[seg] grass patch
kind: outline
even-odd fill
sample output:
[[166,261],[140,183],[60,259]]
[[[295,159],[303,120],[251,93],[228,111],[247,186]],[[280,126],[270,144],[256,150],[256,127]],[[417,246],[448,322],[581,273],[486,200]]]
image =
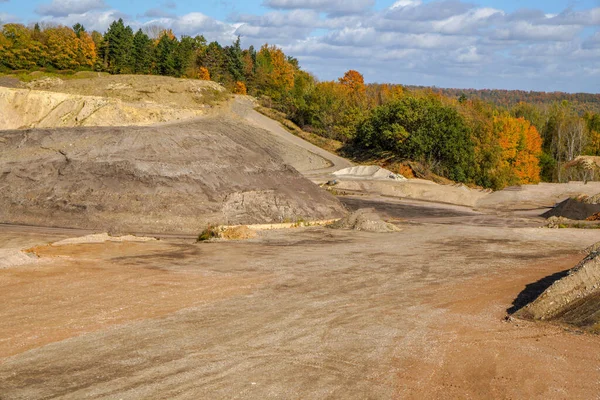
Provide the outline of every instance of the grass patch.
[[210,240],[219,238],[219,230],[217,226],[210,225],[200,233],[197,239],[197,242],[209,241]]

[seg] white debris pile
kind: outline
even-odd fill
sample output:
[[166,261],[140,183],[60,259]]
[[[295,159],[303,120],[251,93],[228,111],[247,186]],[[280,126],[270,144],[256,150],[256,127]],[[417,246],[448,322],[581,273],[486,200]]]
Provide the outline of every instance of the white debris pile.
[[378,166],[356,166],[342,169],[333,173],[333,175],[340,178],[349,179],[361,179],[384,180],[407,180],[404,176],[392,172],[386,169],[382,168]]

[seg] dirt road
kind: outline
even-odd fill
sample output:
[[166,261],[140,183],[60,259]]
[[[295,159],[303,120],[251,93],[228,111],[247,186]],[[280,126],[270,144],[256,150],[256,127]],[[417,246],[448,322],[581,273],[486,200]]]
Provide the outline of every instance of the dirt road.
[[[429,215],[404,204],[402,233],[374,234],[314,228],[267,232],[252,241],[197,244],[182,239],[143,243],[115,243],[40,247],[35,251],[50,263],[0,270],[0,361],[0,398],[125,399],[154,398],[184,399],[207,398],[538,398],[548,399],[595,398],[600,391],[599,336],[575,333],[560,327],[516,321],[503,322],[507,310],[527,284],[571,267],[581,256],[576,252],[600,239],[600,232],[530,228],[526,218],[503,226],[467,225],[462,222],[475,216],[429,205]],[[52,240],[51,234],[37,240],[37,244]],[[394,204],[386,206],[390,215],[398,210]],[[35,245],[36,237],[28,237],[27,245]],[[0,239],[12,236],[8,227]]]
[[231,104],[231,111],[235,114],[256,126],[268,131],[278,138],[285,140],[285,141],[309,152],[323,160],[321,165],[309,168],[295,167],[307,177],[314,180],[324,179],[328,179],[330,174],[341,169],[349,167],[353,165],[350,161],[346,159],[331,153],[300,138],[287,131],[279,122],[273,120],[254,110],[254,104],[248,97],[237,96]]

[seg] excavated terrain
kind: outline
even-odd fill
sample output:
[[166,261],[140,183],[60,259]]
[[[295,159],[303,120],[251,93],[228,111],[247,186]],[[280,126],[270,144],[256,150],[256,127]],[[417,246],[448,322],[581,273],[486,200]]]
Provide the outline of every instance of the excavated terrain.
[[208,118],[191,122],[157,127],[39,129],[0,132],[0,222],[4,223],[81,228],[115,232],[197,233],[209,224],[245,224],[330,219],[342,216],[345,211],[337,199],[307,180],[277,156],[278,143],[266,132],[230,118]]
[[556,276],[557,280],[553,283],[538,297],[521,309],[517,311],[515,315],[522,318],[540,321],[552,321],[571,325],[598,333],[600,333],[600,252],[594,249],[574,268],[563,274]]
[[204,115],[210,112],[214,103],[225,100],[229,97],[221,86],[213,82],[154,76],[102,76],[91,78],[62,80],[58,78],[46,78],[23,84],[18,88],[0,87],[0,126],[4,129],[9,129],[88,126],[115,126],[148,125],[165,122],[184,120]]
[[[253,111],[252,99],[241,96],[219,108],[208,105],[219,89],[194,91],[202,82],[159,77],[98,77],[93,79],[39,80],[24,88],[29,100],[0,100],[0,123],[14,117],[11,127],[50,127],[0,132],[0,223],[0,228],[0,399],[154,399],[244,398],[443,399],[469,398],[590,399],[600,394],[600,336],[583,331],[598,331],[598,258],[590,256],[569,274],[566,270],[580,261],[582,248],[597,251],[600,230],[544,229],[541,211],[570,196],[600,193],[599,183],[545,184],[510,188],[496,193],[419,180],[337,177],[332,173],[354,167],[350,162],[302,141],[268,118]],[[260,231],[240,226],[223,231],[222,239],[197,244],[197,233],[208,224],[245,224],[285,222],[294,229]],[[358,194],[333,197],[300,175],[321,183],[339,179],[330,189]],[[304,221],[340,218],[347,209],[354,212],[330,227],[304,227]],[[139,125],[178,120],[179,116],[192,120],[147,127],[72,127],[82,125]],[[103,233],[151,233],[153,237],[110,236]],[[168,109],[168,114],[145,114],[138,109]],[[42,103],[62,96],[67,98],[51,107]],[[96,100],[113,104],[94,109]],[[523,318],[507,318],[507,312]]]

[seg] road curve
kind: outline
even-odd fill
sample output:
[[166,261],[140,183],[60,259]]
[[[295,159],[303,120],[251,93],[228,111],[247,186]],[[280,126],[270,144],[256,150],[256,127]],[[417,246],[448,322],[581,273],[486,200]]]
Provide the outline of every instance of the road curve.
[[308,151],[326,160],[330,165],[329,167],[301,172],[304,176],[312,180],[327,180],[330,176],[330,174],[341,169],[353,166],[353,163],[342,157],[338,156],[310,143],[286,130],[280,123],[256,111],[254,102],[248,97],[244,96],[236,96],[230,107],[232,112],[236,115],[242,118],[251,124],[266,130],[276,136]]

